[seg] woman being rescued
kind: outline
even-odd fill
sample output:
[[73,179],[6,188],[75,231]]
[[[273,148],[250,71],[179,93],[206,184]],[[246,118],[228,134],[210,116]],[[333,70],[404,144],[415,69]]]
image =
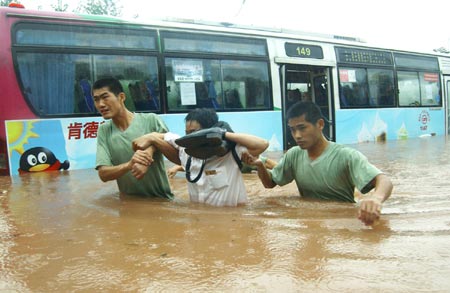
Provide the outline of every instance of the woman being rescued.
[[169,153],[175,148],[178,152],[179,162],[172,159],[173,163],[183,166],[188,182],[188,190],[191,201],[216,206],[235,206],[245,204],[247,200],[247,195],[241,170],[241,158],[243,153],[247,152],[254,156],[258,156],[268,148],[268,141],[254,135],[239,133],[234,133],[226,122],[218,121],[218,116],[214,109],[206,108],[198,108],[189,112],[185,119],[186,136],[182,137],[173,133],[153,133],[147,134],[133,141],[133,150],[143,150],[152,145],[157,148],[164,154]]

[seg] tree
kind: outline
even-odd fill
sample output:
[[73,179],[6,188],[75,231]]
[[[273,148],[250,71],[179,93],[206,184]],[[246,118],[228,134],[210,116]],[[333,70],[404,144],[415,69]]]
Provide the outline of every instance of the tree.
[[86,0],[83,2],[81,2],[75,12],[84,13],[98,15],[100,15],[121,16],[121,11],[122,7],[117,6],[116,2],[114,2],[118,0]]
[[62,0],[57,0],[57,4],[56,5],[52,4],[51,3],[51,7],[56,11],[61,12],[66,12],[68,8],[68,4],[66,3],[64,3],[63,5]]
[[20,3],[20,2],[12,0],[0,0],[0,6],[7,6],[12,2]]
[[449,54],[450,52],[449,50],[444,47],[439,47],[441,48],[433,49],[434,52]]

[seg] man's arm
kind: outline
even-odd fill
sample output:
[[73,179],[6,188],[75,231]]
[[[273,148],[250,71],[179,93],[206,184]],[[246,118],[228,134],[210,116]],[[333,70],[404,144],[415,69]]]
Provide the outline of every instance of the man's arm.
[[259,137],[253,135],[241,133],[226,132],[224,135],[224,138],[246,147],[251,155],[255,156],[259,156],[260,154],[266,150],[269,145],[268,141]]
[[154,153],[158,150],[153,146],[151,146],[146,149],[142,151],[143,150],[137,150],[133,156],[132,159],[132,169],[130,170],[132,175],[138,179],[142,179],[145,175],[147,173],[149,166],[154,162],[153,157]]
[[[100,166],[97,168],[100,179],[105,182],[118,179],[129,171],[132,171],[133,175],[139,179],[144,175],[149,165],[153,162],[153,158],[154,148],[149,148],[145,151],[137,151],[129,161],[115,166]],[[141,165],[146,167],[139,170],[141,171],[133,171],[133,165]]]
[[119,165],[113,166],[100,166],[97,168],[100,179],[104,182],[115,180],[119,178],[131,170],[131,166],[133,166],[129,163],[132,161],[128,161],[130,162],[123,163]]
[[372,225],[375,220],[379,219],[381,212],[382,203],[389,198],[391,194],[393,189],[393,185],[390,179],[384,174],[379,174],[373,179],[371,183],[375,186],[373,194],[363,198],[360,203],[358,218],[367,225]]
[[264,160],[262,160],[264,164],[267,169],[271,169],[275,168],[275,167],[278,163],[278,162],[273,160],[269,158],[266,158],[264,162]]
[[181,165],[178,150],[169,143],[164,140],[164,133],[152,132],[153,133],[146,134],[132,141],[132,146],[134,150],[144,150],[151,146],[155,147],[157,149],[168,159],[175,164]]
[[272,188],[278,185],[274,182],[273,182],[271,174],[267,169],[262,161],[258,158],[257,158],[246,152],[245,151],[242,155],[242,161],[247,164],[250,165],[256,166],[257,168],[258,177],[259,177],[265,188]]
[[382,202],[380,203],[382,203],[389,198],[391,194],[393,189],[393,185],[389,177],[384,174],[379,174],[374,178],[373,183],[375,185],[374,192],[372,196],[376,198]]

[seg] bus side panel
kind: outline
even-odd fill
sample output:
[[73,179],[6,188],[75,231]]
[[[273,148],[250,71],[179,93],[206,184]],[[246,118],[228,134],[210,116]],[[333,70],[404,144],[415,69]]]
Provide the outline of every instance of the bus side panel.
[[[21,173],[40,171],[71,170],[95,168],[96,152],[96,142],[98,127],[105,121],[100,117],[76,117],[74,118],[21,120],[10,120],[5,122],[7,131],[9,157],[10,175],[17,175]],[[280,144],[283,140],[281,125],[281,111],[263,111],[261,112],[219,113],[219,119],[228,122],[235,132],[240,132],[252,134],[271,141],[268,151],[281,151],[284,147]],[[185,114],[160,115],[171,131],[183,136],[185,132]],[[42,152],[46,155],[48,167],[36,168],[32,165],[27,165],[29,155],[37,159]]]
[[7,152],[6,139],[5,120],[16,119],[26,119],[35,118],[35,116],[29,108],[20,89],[18,81],[15,73],[12,59],[11,44],[11,27],[14,20],[6,17],[6,11],[2,9],[0,16],[0,81],[1,97],[0,120],[0,175],[6,172],[8,168],[7,163]]
[[[252,134],[263,138],[269,141],[270,143],[268,151],[279,151],[283,150],[282,122],[281,111],[260,111],[256,112],[222,112],[218,113],[220,120],[228,122],[233,130],[235,132]],[[185,123],[184,118],[187,114],[167,114],[165,115],[161,115],[166,123],[170,131],[182,135],[185,133]]]
[[397,108],[393,109],[368,109],[340,110],[336,111],[336,142],[346,144],[391,140],[413,138],[440,135],[445,135],[445,111],[441,108]]
[[[71,170],[93,168],[95,167],[96,152],[96,140],[98,128],[103,121],[103,117],[90,117],[84,118],[78,117],[77,118],[49,119],[17,120],[6,121],[6,128],[7,132],[10,170],[10,175],[17,175],[21,173],[63,170]],[[45,153],[45,159],[41,159]]]

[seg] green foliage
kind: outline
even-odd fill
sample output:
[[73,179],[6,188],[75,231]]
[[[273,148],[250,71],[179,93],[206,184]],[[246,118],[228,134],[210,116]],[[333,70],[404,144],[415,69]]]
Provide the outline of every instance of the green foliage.
[[57,4],[56,5],[52,4],[51,3],[51,7],[55,10],[53,11],[62,12],[66,12],[68,8],[68,4],[66,3],[64,3],[63,5],[62,0],[57,0]]
[[116,3],[117,0],[86,0],[84,1],[79,3],[79,5],[77,9],[76,8],[76,12],[97,15],[122,16],[121,15],[121,13],[122,7],[119,7]]
[[440,48],[433,49],[434,52],[440,53],[449,54],[450,52],[448,49],[444,47],[440,47]]
[[20,3],[19,1],[9,0],[0,0],[0,6],[7,6],[12,2]]

